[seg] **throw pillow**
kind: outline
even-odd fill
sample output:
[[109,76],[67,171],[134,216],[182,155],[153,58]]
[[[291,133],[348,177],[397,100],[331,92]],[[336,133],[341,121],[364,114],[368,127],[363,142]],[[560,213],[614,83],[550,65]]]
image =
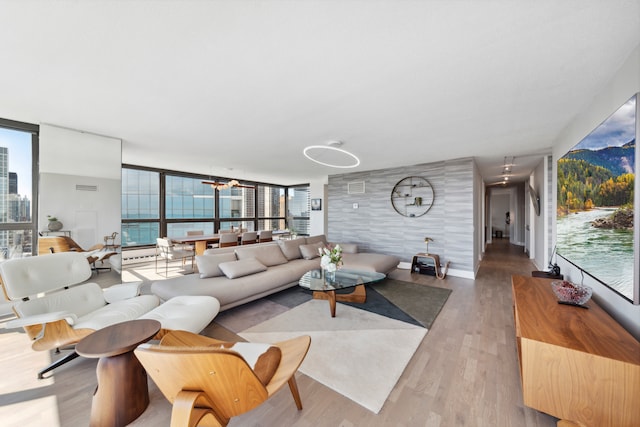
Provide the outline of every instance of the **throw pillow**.
[[245,259],[229,262],[220,263],[219,266],[220,270],[230,279],[238,278],[267,270],[267,267],[254,258]]
[[280,363],[281,357],[281,351],[279,347],[268,344],[260,343],[236,342],[229,342],[227,343],[215,344],[211,347],[227,350],[230,350],[240,355],[254,372],[263,385],[267,385],[275,373]]
[[238,247],[234,250],[239,261],[240,260],[254,258],[264,265],[268,267],[287,263],[288,261],[285,257],[277,244],[269,243],[267,244],[253,245],[249,245],[245,247]]
[[299,238],[291,240],[278,240],[277,243],[285,257],[289,260],[292,260],[301,258],[300,246],[306,243],[304,238]]
[[303,258],[309,260],[313,259],[320,256],[319,253],[319,249],[324,248],[325,244],[321,242],[314,243],[305,245],[300,245],[300,251]]
[[199,255],[195,257],[199,273],[200,273],[199,277],[202,279],[206,278],[223,276],[225,274],[219,269],[219,264],[225,262],[236,261],[235,253],[231,252],[227,253],[212,255]]

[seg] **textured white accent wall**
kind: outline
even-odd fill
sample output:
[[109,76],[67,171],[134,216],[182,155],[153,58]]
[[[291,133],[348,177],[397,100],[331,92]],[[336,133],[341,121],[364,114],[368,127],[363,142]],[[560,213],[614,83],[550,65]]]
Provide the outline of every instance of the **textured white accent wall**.
[[[439,254],[442,261],[450,261],[450,275],[474,278],[474,163],[472,158],[466,158],[412,166],[329,176],[328,182],[328,237],[330,241],[356,243],[365,251],[397,255],[403,262],[411,262],[413,255],[425,251],[424,238],[428,236],[435,240],[429,244],[429,252]],[[420,217],[405,217],[398,214],[391,205],[391,191],[397,182],[408,176],[419,176],[428,180],[434,190],[434,202],[429,212]],[[348,182],[365,181],[365,194],[347,194]]]

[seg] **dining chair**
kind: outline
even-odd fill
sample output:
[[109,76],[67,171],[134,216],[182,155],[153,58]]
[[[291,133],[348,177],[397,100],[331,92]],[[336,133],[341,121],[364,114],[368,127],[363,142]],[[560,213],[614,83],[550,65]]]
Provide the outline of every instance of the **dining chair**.
[[204,235],[204,231],[202,230],[190,230],[186,232],[187,236],[199,236]]
[[220,248],[232,246],[237,246],[238,244],[238,235],[234,233],[224,233],[220,235],[219,241],[218,245]]
[[[273,344],[247,343],[228,343],[185,331],[171,331],[161,339],[160,345],[142,344],[133,352],[163,394],[172,404],[171,427],[204,425],[209,426],[226,426],[232,417],[245,413],[260,405],[288,384],[298,411],[303,408],[295,376],[308,351],[311,341],[310,336],[301,336]],[[267,358],[268,362],[259,366]]]
[[259,243],[268,242],[273,241],[272,230],[262,230],[259,232],[258,239]]
[[158,271],[158,256],[165,259],[165,278],[168,274],[168,265],[170,261],[177,260],[182,260],[182,265],[184,266],[187,258],[191,258],[191,268],[194,269],[194,263],[195,251],[190,249],[177,249],[168,238],[157,238],[155,264],[156,274]]
[[243,232],[241,236],[241,244],[244,245],[253,244],[257,243],[258,239],[258,237],[257,232]]

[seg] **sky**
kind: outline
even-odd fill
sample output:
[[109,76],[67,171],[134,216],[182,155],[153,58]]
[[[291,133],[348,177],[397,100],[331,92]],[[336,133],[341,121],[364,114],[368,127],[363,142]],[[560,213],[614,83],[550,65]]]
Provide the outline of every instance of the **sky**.
[[596,150],[612,146],[621,146],[635,138],[636,94],[629,100],[572,149],[585,149]]
[[16,131],[0,127],[0,147],[8,147],[9,161],[9,171],[18,173],[18,193],[23,196],[28,196],[30,200],[32,197],[31,144],[31,134],[26,132]]

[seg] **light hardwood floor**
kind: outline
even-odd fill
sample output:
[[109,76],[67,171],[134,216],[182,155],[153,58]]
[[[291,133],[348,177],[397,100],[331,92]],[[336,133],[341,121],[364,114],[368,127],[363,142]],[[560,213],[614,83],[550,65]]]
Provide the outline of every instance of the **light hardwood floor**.
[[[449,277],[442,281],[429,276],[411,274],[403,269],[389,275],[396,279],[450,288],[454,291],[406,369],[380,413],[376,415],[323,385],[302,374],[297,376],[304,409],[297,411],[288,389],[284,389],[262,406],[231,421],[230,426],[493,426],[521,426],[530,427],[555,426],[556,419],[523,406],[517,362],[510,279],[512,273],[529,275],[534,266],[522,252],[522,248],[509,245],[507,239],[497,239],[488,248],[476,279],[471,280]],[[87,426],[92,396],[95,385],[95,360],[79,359],[57,370],[51,379],[36,380],[36,371],[48,363],[49,354],[31,351],[27,339],[20,330],[0,330],[0,370],[2,377],[0,384],[0,426]],[[169,426],[171,406],[150,382],[151,403],[146,412],[131,425],[137,426]],[[228,340],[233,334],[212,323],[205,334]],[[101,280],[112,280],[101,272]]]

